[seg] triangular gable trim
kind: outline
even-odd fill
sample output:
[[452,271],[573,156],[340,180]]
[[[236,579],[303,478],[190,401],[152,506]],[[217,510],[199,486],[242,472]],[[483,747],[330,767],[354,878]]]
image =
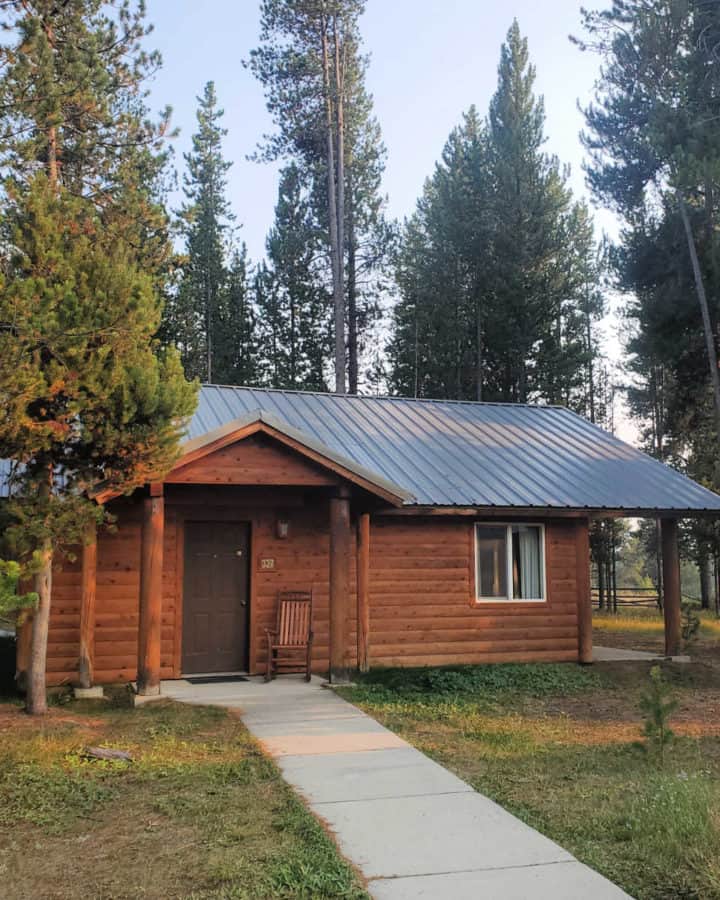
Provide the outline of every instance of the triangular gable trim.
[[[181,447],[182,455],[170,471],[175,472],[225,447],[257,433],[265,433],[301,455],[323,467],[331,470],[352,483],[398,507],[415,499],[407,490],[335,451],[321,442],[266,411],[257,410],[202,435],[184,442]],[[120,494],[117,492],[96,497],[101,502],[106,502]]]

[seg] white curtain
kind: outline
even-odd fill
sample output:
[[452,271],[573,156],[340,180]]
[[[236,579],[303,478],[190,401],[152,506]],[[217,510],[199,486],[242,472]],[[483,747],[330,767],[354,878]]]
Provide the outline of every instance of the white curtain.
[[520,591],[522,599],[542,599],[540,553],[540,528],[522,528],[518,530],[520,565]]

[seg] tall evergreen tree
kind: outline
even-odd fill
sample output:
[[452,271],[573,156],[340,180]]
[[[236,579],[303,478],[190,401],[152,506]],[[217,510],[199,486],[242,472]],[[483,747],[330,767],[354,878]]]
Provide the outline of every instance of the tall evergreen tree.
[[720,272],[716,232],[718,182],[720,178],[720,126],[717,115],[717,99],[720,83],[716,50],[720,33],[720,8],[717,3],[698,0],[678,3],[673,0],[615,0],[608,10],[584,13],[588,40],[580,45],[601,53],[604,62],[595,102],[586,111],[588,130],[584,140],[591,154],[589,181],[596,195],[613,206],[627,222],[631,233],[661,219],[677,218],[699,310],[700,332],[704,340],[706,375],[713,399],[716,437],[720,441],[720,380],[715,333],[718,311],[708,298],[718,298]]
[[589,288],[593,247],[592,226],[585,208],[574,205],[558,160],[544,153],[544,104],[532,94],[535,72],[529,61],[527,46],[515,21],[502,48],[498,84],[485,124],[472,108],[451,135],[433,175],[426,184],[415,214],[406,225],[397,276],[401,299],[395,311],[395,326],[389,349],[392,366],[391,382],[395,390],[423,395],[523,402],[531,398],[582,406],[587,391],[588,363],[597,355],[592,326],[599,313],[597,292]]
[[45,676],[53,562],[56,551],[81,541],[88,523],[101,520],[104,512],[89,498],[100,484],[126,491],[164,474],[174,461],[183,421],[195,404],[195,388],[186,382],[174,351],[159,352],[154,336],[160,322],[159,273],[170,253],[165,237],[167,217],[156,201],[156,179],[164,161],[153,153],[164,126],[150,125],[142,99],[142,80],[160,61],[142,50],[143,8],[129,3],[27,1],[3,5],[6,40],[1,49],[0,95],[6,116],[0,136],[0,160],[8,179],[2,223],[2,289],[0,293],[0,456],[15,460],[9,534],[17,554],[34,574],[38,605],[34,614],[27,705],[32,714],[46,711]]
[[358,390],[365,337],[377,319],[380,299],[384,292],[391,247],[391,232],[384,217],[384,199],[379,191],[385,156],[378,125],[372,114],[372,101],[364,86],[367,59],[362,55],[358,21],[366,3],[362,0],[263,0],[261,11],[261,44],[251,55],[249,66],[265,88],[268,108],[279,129],[261,150],[262,159],[284,158],[296,162],[311,201],[315,224],[323,239],[327,263],[321,281],[332,284],[335,389],[339,392]]
[[228,273],[226,263],[230,227],[234,218],[226,194],[228,169],[232,165],[223,158],[222,141],[227,132],[221,125],[223,110],[219,108],[214,82],[208,82],[198,100],[197,121],[199,127],[192,140],[192,151],[184,156],[187,169],[184,179],[184,191],[187,201],[181,212],[181,221],[186,242],[186,256],[175,301],[169,308],[167,330],[180,347],[186,372],[209,383],[226,380],[229,375],[217,361],[217,346],[226,339],[228,324],[224,315],[223,295],[227,288]]
[[267,264],[261,275],[258,302],[265,335],[267,380],[274,386],[294,389],[327,390],[325,365],[331,353],[332,315],[332,298],[324,287],[320,271],[321,239],[316,229],[310,204],[304,190],[298,166],[290,164],[281,174],[274,226],[267,238]]

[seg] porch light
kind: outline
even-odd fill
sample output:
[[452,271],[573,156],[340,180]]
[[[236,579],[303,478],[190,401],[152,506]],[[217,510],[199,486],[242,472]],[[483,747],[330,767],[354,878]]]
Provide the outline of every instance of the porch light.
[[276,535],[278,539],[287,539],[289,535],[289,530],[290,524],[287,519],[278,519],[276,522]]

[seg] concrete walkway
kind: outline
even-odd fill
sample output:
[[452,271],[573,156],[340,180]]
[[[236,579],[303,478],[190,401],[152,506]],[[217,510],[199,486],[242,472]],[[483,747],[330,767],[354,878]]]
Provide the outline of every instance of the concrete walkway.
[[644,651],[606,647],[594,645],[593,650],[593,662],[643,661],[658,661],[670,659],[673,663],[691,663],[691,658],[686,655],[680,655],[669,657]]
[[614,885],[417,750],[314,679],[310,685],[291,675],[268,684],[254,678],[242,683],[191,684],[182,680],[163,683],[164,695],[187,703],[220,705],[239,710],[245,724],[277,762],[285,778],[306,800],[312,811],[332,830],[343,854],[358,867],[368,881],[370,894],[378,900],[410,900],[445,897],[454,900],[528,900],[617,900],[628,896]]

